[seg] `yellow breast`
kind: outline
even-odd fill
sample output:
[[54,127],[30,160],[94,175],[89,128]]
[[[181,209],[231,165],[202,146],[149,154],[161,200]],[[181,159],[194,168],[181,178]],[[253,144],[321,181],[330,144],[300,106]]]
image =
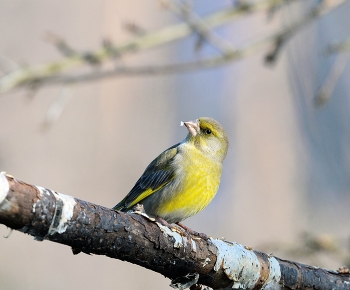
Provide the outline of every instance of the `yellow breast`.
[[222,168],[221,162],[214,161],[206,157],[199,151],[191,149],[192,150],[184,150],[183,154],[179,155],[179,160],[175,160],[175,162],[181,162],[182,165],[176,175],[180,179],[178,185],[174,188],[173,192],[168,194],[168,198],[164,199],[161,203],[157,211],[157,214],[165,219],[174,222],[178,220],[183,220],[199,212],[207,206],[216,194],[220,183]]

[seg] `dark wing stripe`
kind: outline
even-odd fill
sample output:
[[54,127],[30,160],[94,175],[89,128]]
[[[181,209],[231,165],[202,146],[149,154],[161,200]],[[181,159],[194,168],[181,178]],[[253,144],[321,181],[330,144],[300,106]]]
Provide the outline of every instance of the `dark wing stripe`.
[[141,188],[146,189],[150,188],[153,189],[154,189],[162,185],[162,183],[168,179],[172,179],[171,178],[172,173],[170,171],[166,170],[162,170],[153,173],[146,176],[143,176],[140,180],[140,184]]
[[141,188],[139,184],[135,184],[135,185],[132,189],[127,196],[124,201],[124,205],[125,209],[129,209],[129,207],[130,205],[137,196],[145,190]]
[[168,171],[158,171],[160,172],[155,172],[146,176],[142,176],[135,185],[130,192],[125,200],[125,207],[129,207],[136,198],[147,189],[156,189],[160,187],[165,183],[169,182],[172,178],[172,172]]
[[171,181],[174,177],[174,170],[170,164],[171,161],[177,153],[177,146],[180,144],[176,144],[166,150],[150,163],[143,174],[139,179],[131,190],[125,198],[113,208],[116,209],[124,210],[124,211],[128,210],[130,205],[143,193],[147,190],[150,189],[154,190],[160,188],[164,185]]

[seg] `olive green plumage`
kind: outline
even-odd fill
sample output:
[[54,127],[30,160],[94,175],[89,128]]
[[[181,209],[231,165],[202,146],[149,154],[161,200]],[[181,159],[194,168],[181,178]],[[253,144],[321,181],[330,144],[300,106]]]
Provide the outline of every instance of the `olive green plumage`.
[[195,121],[183,122],[189,132],[187,136],[182,142],[171,147],[166,150],[150,163],[142,175],[131,190],[124,199],[113,208],[116,210],[127,211],[133,208],[137,203],[142,204],[146,213],[151,216],[156,217],[161,217],[169,223],[177,223],[197,213],[208,205],[216,194],[219,187],[222,170],[222,163],[226,155],[228,146],[228,141],[226,133],[222,126],[214,119],[206,117],[201,117]]

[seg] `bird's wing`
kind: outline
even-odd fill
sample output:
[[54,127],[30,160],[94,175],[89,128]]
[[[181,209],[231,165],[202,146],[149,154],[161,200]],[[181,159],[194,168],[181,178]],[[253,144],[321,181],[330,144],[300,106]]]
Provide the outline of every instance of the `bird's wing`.
[[162,153],[155,159],[150,163],[142,175],[131,190],[124,199],[112,209],[119,210],[125,210],[129,209],[150,195],[164,187],[168,183],[174,178],[174,173],[175,169],[171,165],[172,160],[178,152],[178,146],[180,143],[169,148]]

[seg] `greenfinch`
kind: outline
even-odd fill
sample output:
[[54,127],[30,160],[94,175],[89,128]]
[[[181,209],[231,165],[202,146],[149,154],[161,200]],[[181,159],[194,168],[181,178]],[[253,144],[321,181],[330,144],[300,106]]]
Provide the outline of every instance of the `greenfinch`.
[[167,149],[151,162],[126,197],[113,208],[115,210],[127,211],[132,209],[135,205],[139,204],[143,205],[145,213],[152,217],[160,218],[164,220],[168,223],[178,223],[185,219],[194,215],[206,207],[217,193],[220,183],[222,171],[222,163],[226,155],[228,147],[228,139],[225,131],[218,121],[208,117],[201,117],[195,121],[181,122],[181,125],[185,125],[189,132],[186,138],[181,142]]

